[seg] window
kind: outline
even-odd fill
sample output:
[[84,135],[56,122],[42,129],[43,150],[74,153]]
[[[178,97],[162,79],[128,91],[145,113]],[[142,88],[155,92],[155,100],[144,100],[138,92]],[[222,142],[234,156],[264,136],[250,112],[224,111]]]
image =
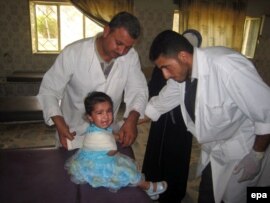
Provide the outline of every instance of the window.
[[172,30],[179,33],[180,30],[178,29],[180,29],[179,24],[179,10],[174,10],[173,19],[173,25]]
[[[251,17],[247,16],[245,19],[245,22],[243,34],[243,40],[242,44],[240,44],[241,53],[247,57],[248,58],[254,58],[254,56],[259,36],[263,27],[263,24],[265,16],[261,17]],[[172,29],[177,32],[180,32],[180,29],[184,26],[180,27],[179,20],[182,16],[180,15],[182,14],[179,10],[175,10],[174,12],[173,21],[173,25]],[[219,40],[217,38],[213,38],[214,42]],[[202,36],[204,37],[209,39],[209,36]],[[202,41],[206,41],[208,40],[204,40]],[[224,46],[222,43],[221,44]]]
[[241,49],[242,54],[249,58],[253,58],[255,53],[256,47],[258,41],[259,33],[260,35],[260,30],[262,30],[262,18],[246,17],[245,21],[243,38],[242,51]]
[[65,3],[61,2],[60,3],[40,1],[31,1],[30,4],[31,34],[32,36],[32,47],[33,53],[58,53],[67,45],[77,40],[84,38],[93,36],[97,33],[102,31],[103,28],[82,14],[79,10],[69,3]]

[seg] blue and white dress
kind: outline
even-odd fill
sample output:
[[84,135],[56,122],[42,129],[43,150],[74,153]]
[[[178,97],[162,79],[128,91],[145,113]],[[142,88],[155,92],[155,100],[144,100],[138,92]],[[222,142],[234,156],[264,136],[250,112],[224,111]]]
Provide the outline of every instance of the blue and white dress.
[[102,129],[92,124],[87,128],[87,129],[82,148],[80,149],[66,162],[65,167],[71,176],[71,180],[75,183],[79,184],[88,183],[93,187],[105,187],[116,190],[129,185],[135,185],[139,183],[142,178],[142,174],[138,170],[134,160],[124,154],[118,153],[112,156],[107,155],[108,151],[113,150],[117,150],[116,144],[111,128],[106,129]]

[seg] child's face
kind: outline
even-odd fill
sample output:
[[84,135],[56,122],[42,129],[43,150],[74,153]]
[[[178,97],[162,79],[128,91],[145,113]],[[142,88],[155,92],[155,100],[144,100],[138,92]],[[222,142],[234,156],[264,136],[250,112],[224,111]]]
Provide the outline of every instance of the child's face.
[[94,110],[91,113],[91,115],[88,115],[88,119],[98,127],[102,128],[106,128],[110,126],[113,121],[113,110],[111,104],[108,102],[100,102],[102,103],[98,103],[94,106]]

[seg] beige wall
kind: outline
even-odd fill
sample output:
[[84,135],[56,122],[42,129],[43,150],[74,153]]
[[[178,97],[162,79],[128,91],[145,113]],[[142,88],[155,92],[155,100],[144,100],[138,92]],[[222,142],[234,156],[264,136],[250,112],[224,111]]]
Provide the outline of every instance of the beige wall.
[[10,1],[0,0],[0,39],[0,43],[1,47],[0,52],[0,76],[8,74],[16,70],[46,70],[47,67],[51,65],[55,58],[55,55],[33,55],[31,49],[30,21],[29,16],[29,11],[28,0],[14,0]]
[[172,29],[173,13],[175,8],[176,10],[178,5],[173,4],[173,0],[170,1],[166,0],[136,0],[135,3],[135,13],[138,17],[141,23],[143,28],[143,32],[142,36],[140,40],[136,46],[136,48],[139,53],[143,70],[146,74],[148,78],[151,72],[153,65],[150,61],[148,55],[149,57],[149,49],[153,39],[160,32],[167,29]]
[[253,61],[257,68],[259,73],[267,84],[270,86],[270,48],[269,50],[270,44],[270,1],[268,0],[249,0],[248,8],[247,11],[247,15],[253,17],[260,17],[264,15],[265,15],[265,21],[264,23],[262,32],[259,38],[255,53],[255,57],[254,57]]
[[[0,0],[0,11],[1,15],[0,22],[0,42],[1,46],[0,53],[0,76],[2,78],[16,70],[45,71],[52,65],[56,57],[54,54],[50,55],[32,54],[31,47],[31,37],[30,28],[29,9],[28,0],[16,0],[8,1]],[[174,4],[166,0],[135,0],[135,13],[143,24],[143,35],[140,41],[136,47],[140,55],[143,68],[151,65],[148,59],[148,49],[152,39],[157,33],[163,29],[167,29],[171,28],[172,16],[173,8]]]
[[[0,43],[1,47],[0,52],[0,75],[1,79],[16,70],[45,71],[52,65],[57,55],[43,55],[37,54],[33,55],[31,49],[31,41],[29,11],[28,0],[16,0],[8,1],[0,0],[0,11],[1,15],[0,22]],[[142,65],[144,70],[152,66],[152,65],[148,58],[149,47],[154,37],[161,31],[167,29],[171,29],[172,23],[173,11],[177,6],[173,4],[173,0],[135,0],[135,12],[142,24],[143,28],[143,34],[136,47],[139,53]],[[260,43],[257,49],[255,63],[259,66],[258,71],[263,74],[266,81],[270,81],[270,71],[268,66],[269,60],[270,50],[265,48],[269,46],[269,34],[262,37],[265,43]],[[270,15],[270,0],[249,0],[248,15],[259,16],[266,13]],[[263,30],[270,30],[269,24]],[[264,57],[259,57],[262,53]]]

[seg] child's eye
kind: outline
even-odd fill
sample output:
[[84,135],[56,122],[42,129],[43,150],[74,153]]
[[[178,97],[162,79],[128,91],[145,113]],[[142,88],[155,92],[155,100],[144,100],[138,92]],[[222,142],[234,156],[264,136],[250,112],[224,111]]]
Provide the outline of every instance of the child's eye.
[[122,43],[118,41],[116,41],[116,45],[120,46],[121,44],[122,46]]

